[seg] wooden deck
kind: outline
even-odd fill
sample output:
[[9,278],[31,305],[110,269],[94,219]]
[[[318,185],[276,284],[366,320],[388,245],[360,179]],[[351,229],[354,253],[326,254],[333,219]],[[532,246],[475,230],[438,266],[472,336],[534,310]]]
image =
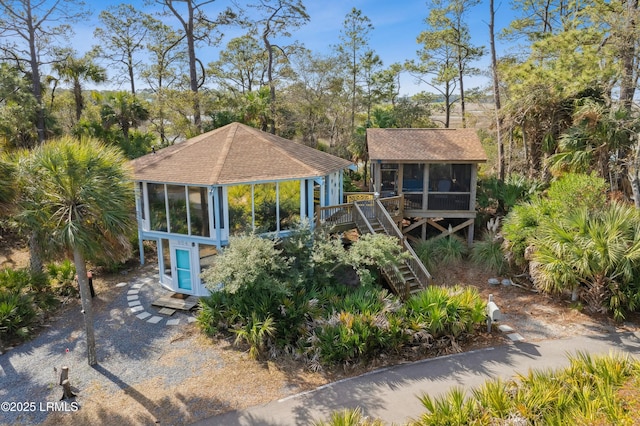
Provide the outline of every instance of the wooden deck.
[[190,311],[192,309],[198,304],[199,298],[194,296],[188,296],[185,298],[177,297],[173,297],[179,293],[175,293],[170,296],[164,296],[159,298],[152,302],[153,306],[178,310]]

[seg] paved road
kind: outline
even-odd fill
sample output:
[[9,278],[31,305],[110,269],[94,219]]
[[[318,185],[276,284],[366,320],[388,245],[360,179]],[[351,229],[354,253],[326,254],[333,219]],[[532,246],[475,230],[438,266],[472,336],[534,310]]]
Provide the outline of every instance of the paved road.
[[581,335],[570,339],[550,340],[531,343],[522,342],[495,348],[470,352],[388,368],[327,385],[315,390],[244,410],[231,412],[201,421],[196,425],[237,425],[258,426],[311,425],[314,420],[327,420],[332,412],[347,408],[361,407],[365,415],[381,419],[387,423],[403,424],[411,418],[417,418],[424,410],[417,397],[427,392],[433,396],[442,393],[455,386],[470,388],[481,384],[488,378],[498,377],[509,378],[519,372],[525,373],[530,369],[554,368],[568,364],[565,354],[583,350],[593,354],[607,354],[611,352],[627,352],[635,356],[640,355],[640,333]]

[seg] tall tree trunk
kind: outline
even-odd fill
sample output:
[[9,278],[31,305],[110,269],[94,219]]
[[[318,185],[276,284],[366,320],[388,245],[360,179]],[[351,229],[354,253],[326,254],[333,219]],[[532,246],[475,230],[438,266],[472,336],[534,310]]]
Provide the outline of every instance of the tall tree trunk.
[[85,326],[88,365],[97,365],[97,359],[95,338],[94,325],[94,317],[92,307],[92,302],[88,280],[85,259],[83,255],[76,246],[74,247],[73,252],[75,266],[79,285],[82,308]]
[[40,247],[37,242],[37,236],[35,232],[31,232],[28,241],[29,250],[30,258],[30,268],[31,273],[35,274],[39,274],[43,272],[43,266],[42,255]]
[[134,75],[134,70],[132,53],[128,51],[128,56],[127,65],[130,81],[131,92],[134,96],[136,93]]
[[32,85],[33,94],[37,102],[36,121],[36,127],[38,143],[42,143],[46,138],[46,129],[45,112],[42,95],[42,86],[39,68],[38,53],[36,45],[36,38],[35,34],[36,30],[33,26],[33,20],[31,14],[31,7],[28,8],[28,17],[27,21],[29,26],[29,39],[30,61]]
[[636,60],[636,15],[638,11],[638,0],[625,0],[626,12],[624,16],[625,21],[624,26],[624,34],[621,34],[620,58],[622,63],[620,89],[620,101],[622,105],[627,111],[631,111],[636,85]]
[[465,98],[464,94],[463,75],[463,66],[462,57],[460,56],[458,60],[459,81],[460,89],[460,96],[461,116],[462,128],[466,128],[466,115]]
[[496,120],[496,131],[498,150],[498,174],[499,180],[504,181],[505,175],[505,169],[504,146],[502,138],[502,119],[500,111],[501,109],[501,101],[499,89],[499,80],[497,66],[497,58],[495,44],[495,17],[494,0],[490,0],[490,21],[489,25],[491,58],[494,99],[495,114]]
[[449,87],[450,87],[448,81],[445,85],[444,99],[445,103],[445,128],[449,128],[450,124],[451,107]]
[[263,33],[263,40],[268,56],[267,72],[267,76],[269,87],[270,99],[269,97],[270,104],[269,106],[271,117],[268,118],[269,127],[269,133],[275,134],[276,130],[275,125],[275,110],[276,94],[275,85],[273,81],[273,47],[268,39],[268,35],[270,28],[268,24],[267,24]]
[[192,2],[187,1],[189,15],[185,30],[187,41],[189,64],[190,87],[193,97],[193,104],[194,124],[200,134],[202,130],[202,126],[200,109],[199,94],[198,95],[199,87],[197,73],[197,59],[195,50],[194,27],[194,11]]
[[76,123],[80,121],[81,116],[84,105],[82,94],[82,89],[79,81],[77,80],[75,81],[74,82],[74,93],[76,112]]

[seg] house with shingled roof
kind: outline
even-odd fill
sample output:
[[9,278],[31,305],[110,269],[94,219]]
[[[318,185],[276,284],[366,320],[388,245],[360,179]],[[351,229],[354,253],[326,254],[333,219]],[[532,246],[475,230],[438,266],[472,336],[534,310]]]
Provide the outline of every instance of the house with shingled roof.
[[488,160],[475,129],[408,128],[396,129],[368,128],[366,135],[366,140],[371,169],[371,190],[379,194],[381,198],[396,196],[402,196],[402,216],[399,221],[402,232],[408,238],[413,240],[426,239],[435,231],[438,238],[459,231],[466,232],[469,244],[473,242],[477,177],[478,165]]
[[199,296],[209,294],[200,279],[200,272],[210,265],[219,248],[227,245],[231,236],[249,232],[267,235],[284,236],[304,219],[313,225],[313,218],[316,208],[340,204],[343,198],[343,172],[353,165],[348,161],[289,140],[237,123],[233,123],[131,161],[136,189],[136,204],[141,260],[145,261],[143,240],[155,242],[161,283],[174,292]]

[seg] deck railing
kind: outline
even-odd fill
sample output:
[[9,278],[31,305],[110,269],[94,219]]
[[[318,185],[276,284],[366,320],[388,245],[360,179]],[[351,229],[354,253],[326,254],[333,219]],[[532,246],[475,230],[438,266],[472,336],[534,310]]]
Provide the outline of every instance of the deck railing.
[[353,213],[353,203],[346,204],[343,204],[325,207],[317,207],[316,212],[316,217],[317,225],[321,225],[331,227],[336,226],[347,225],[354,222]]
[[383,198],[378,199],[384,207],[391,217],[398,217],[403,215],[404,199],[404,195],[400,195],[398,196]]

